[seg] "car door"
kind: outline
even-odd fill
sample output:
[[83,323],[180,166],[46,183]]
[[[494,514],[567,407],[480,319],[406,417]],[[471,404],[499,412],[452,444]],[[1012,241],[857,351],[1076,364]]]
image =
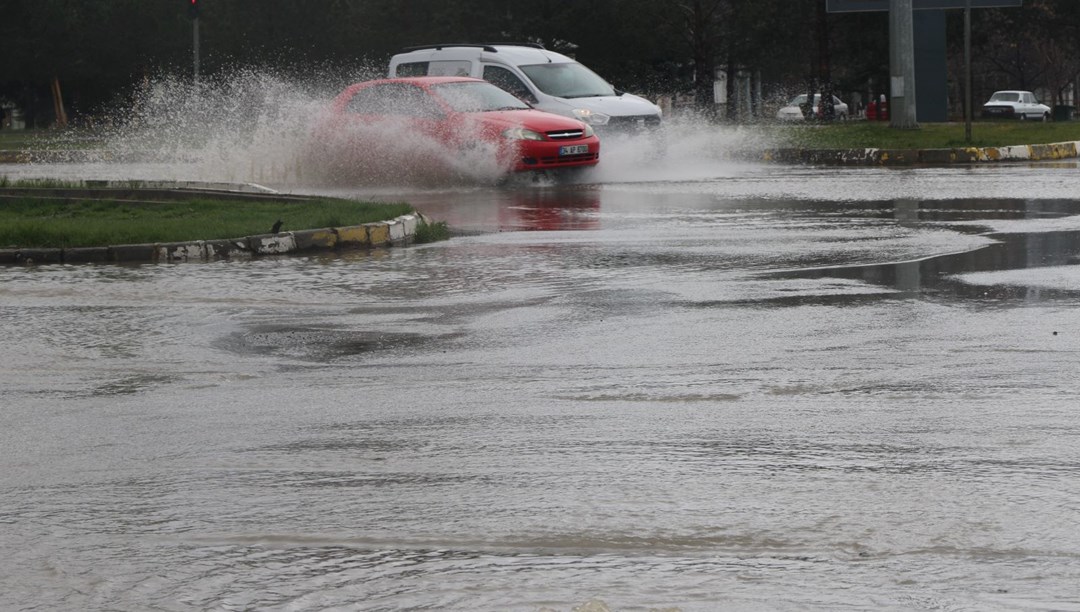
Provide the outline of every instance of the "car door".
[[1021,92],[1019,98],[1017,109],[1018,114],[1020,114],[1022,119],[1027,119],[1031,117],[1031,94],[1025,92]]

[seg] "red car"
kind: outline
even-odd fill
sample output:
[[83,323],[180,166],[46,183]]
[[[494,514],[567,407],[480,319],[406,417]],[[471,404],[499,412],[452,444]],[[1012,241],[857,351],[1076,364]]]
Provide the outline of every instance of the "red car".
[[334,101],[316,133],[317,145],[330,156],[325,160],[337,167],[400,176],[418,168],[448,167],[452,170],[497,175],[514,172],[595,166],[599,159],[599,141],[590,126],[580,121],[533,109],[507,92],[483,80],[463,77],[415,77],[368,81],[348,86]]

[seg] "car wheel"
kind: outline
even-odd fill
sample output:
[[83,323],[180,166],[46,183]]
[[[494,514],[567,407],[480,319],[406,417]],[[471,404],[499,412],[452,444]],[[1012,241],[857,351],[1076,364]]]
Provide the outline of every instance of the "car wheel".
[[1042,116],[1042,121],[1044,122],[1048,122],[1050,119],[1050,114],[1048,113],[1044,113]]

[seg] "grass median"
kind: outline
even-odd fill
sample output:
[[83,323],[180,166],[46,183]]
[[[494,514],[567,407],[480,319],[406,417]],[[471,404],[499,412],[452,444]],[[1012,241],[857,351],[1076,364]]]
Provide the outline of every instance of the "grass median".
[[376,203],[336,199],[316,199],[301,201],[241,201],[208,199],[197,197],[173,201],[135,201],[104,198],[59,198],[0,194],[0,248],[63,248],[226,239],[269,233],[280,220],[280,231],[340,227],[387,220],[413,212],[411,205],[401,203]]

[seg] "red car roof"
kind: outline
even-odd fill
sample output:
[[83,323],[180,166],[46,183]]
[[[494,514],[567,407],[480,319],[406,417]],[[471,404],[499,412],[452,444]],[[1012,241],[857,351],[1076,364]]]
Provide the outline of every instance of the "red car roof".
[[353,84],[353,86],[389,83],[408,83],[421,86],[426,85],[456,82],[485,82],[481,79],[471,77],[449,76],[423,76],[419,77],[402,77],[371,80]]

